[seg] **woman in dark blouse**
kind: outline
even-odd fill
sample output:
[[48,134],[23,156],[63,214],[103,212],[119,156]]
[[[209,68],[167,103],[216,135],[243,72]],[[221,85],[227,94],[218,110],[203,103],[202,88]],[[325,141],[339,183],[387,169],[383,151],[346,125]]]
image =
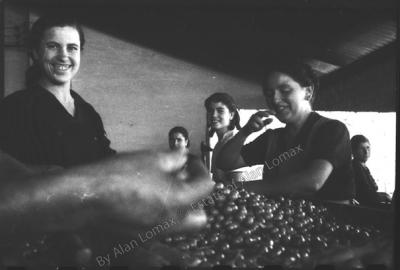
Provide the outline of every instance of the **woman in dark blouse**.
[[[252,116],[243,129],[222,148],[216,165],[223,169],[231,169],[258,164],[264,164],[263,181],[254,181],[244,184],[248,189],[268,195],[290,195],[309,198],[338,201],[348,203],[354,196],[354,183],[351,165],[351,150],[348,130],[342,122],[324,117],[313,111],[312,106],[318,84],[318,80],[309,66],[295,62],[285,62],[274,65],[266,74],[262,89],[270,111],[259,111]],[[284,128],[269,130],[247,145],[243,145],[247,137],[252,133],[260,130],[272,121],[269,116],[274,114],[279,121],[286,124]]]
[[91,105],[71,89],[71,83],[80,66],[80,57],[85,41],[83,32],[76,20],[60,14],[45,16],[35,22],[31,30],[28,45],[33,64],[28,70],[26,79],[27,89],[15,93],[5,98],[0,104],[0,148],[24,163],[34,165],[55,165],[66,167],[94,161],[116,152],[110,148],[110,141],[107,139],[101,118]]

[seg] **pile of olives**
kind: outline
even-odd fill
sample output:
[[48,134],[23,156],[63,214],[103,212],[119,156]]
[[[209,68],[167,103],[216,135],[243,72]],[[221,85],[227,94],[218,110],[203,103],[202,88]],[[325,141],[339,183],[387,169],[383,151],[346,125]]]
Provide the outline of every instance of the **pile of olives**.
[[233,267],[262,267],[266,265],[281,265],[288,268],[296,268],[312,263],[312,259],[332,248],[350,247],[372,238],[379,236],[380,231],[372,227],[367,228],[349,224],[341,224],[331,215],[325,206],[306,200],[281,197],[275,198],[270,198],[241,189],[228,188],[221,184],[217,184],[212,197],[208,204],[198,204],[206,210],[208,220],[205,228],[195,234],[179,234],[169,235],[163,238],[163,242],[178,249],[182,252],[184,261],[187,266],[211,267],[217,265],[227,265]]

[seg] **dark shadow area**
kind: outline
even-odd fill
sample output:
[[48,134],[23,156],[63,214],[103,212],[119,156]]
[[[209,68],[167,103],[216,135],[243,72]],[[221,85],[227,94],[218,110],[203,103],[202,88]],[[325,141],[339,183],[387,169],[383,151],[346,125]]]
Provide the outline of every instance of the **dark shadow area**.
[[[395,44],[396,9],[393,1],[384,1],[379,5],[373,5],[369,2],[350,1],[353,5],[335,1],[330,4],[315,4],[311,1],[303,1],[293,5],[293,1],[285,1],[279,5],[275,0],[261,5],[251,1],[246,4],[242,1],[235,1],[228,5],[212,5],[207,2],[200,4],[196,2],[168,1],[168,4],[157,1],[146,3],[139,1],[131,3],[127,1],[86,1],[64,3],[60,1],[36,1],[32,2],[18,1],[17,3],[30,6],[31,10],[37,10],[42,12],[60,9],[79,18],[83,24],[111,36],[209,69],[259,84],[261,80],[263,68],[274,58],[287,57],[299,58],[306,62],[315,61],[313,67],[323,80],[321,87],[327,90],[316,101],[315,108],[332,110],[330,101],[334,100],[336,110],[343,110],[368,111],[395,111],[390,84],[380,103],[376,105],[375,93],[371,93],[363,104],[355,107],[346,103],[348,90],[340,87],[345,77],[354,77],[364,65],[356,64],[368,56]],[[332,88],[344,93],[344,98],[333,93]],[[335,73],[334,80],[324,79]],[[341,73],[342,68],[348,72]]]
[[72,2],[68,4],[51,3],[31,4],[33,9],[48,10],[59,8],[70,14],[75,14],[86,25],[114,37],[142,46],[153,49],[165,54],[251,81],[259,81],[261,69],[273,57],[290,56],[308,59],[316,59],[341,67],[348,64],[347,58],[334,51],[339,44],[352,38],[345,35],[353,29],[362,30],[395,19],[393,10],[383,8],[379,9],[359,8],[317,7],[297,6],[281,7],[266,5],[230,5],[226,6],[198,5],[183,5],[179,4],[163,5],[128,4],[121,1],[113,2],[102,1],[99,5],[88,1],[77,3]]

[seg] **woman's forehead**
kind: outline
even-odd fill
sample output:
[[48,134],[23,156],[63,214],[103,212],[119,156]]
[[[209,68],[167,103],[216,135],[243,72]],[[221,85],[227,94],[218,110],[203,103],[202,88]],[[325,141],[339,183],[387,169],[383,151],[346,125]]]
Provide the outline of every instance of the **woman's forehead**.
[[211,102],[210,105],[210,109],[216,109],[221,108],[228,109],[228,106],[222,102]]
[[270,84],[282,84],[297,83],[297,82],[293,77],[288,74],[278,71],[274,71],[268,75],[266,82]]
[[293,88],[301,87],[301,84],[288,74],[281,72],[272,72],[274,73],[270,73],[264,82],[262,87],[264,92],[267,91],[273,90],[284,86],[290,86]]
[[80,38],[79,33],[77,29],[71,26],[55,26],[46,30],[43,34],[42,41],[47,42],[52,41],[57,42],[70,43],[78,45],[80,45]]
[[175,132],[171,134],[171,137],[174,138],[179,138],[180,137],[185,138],[185,137],[182,133],[178,132]]

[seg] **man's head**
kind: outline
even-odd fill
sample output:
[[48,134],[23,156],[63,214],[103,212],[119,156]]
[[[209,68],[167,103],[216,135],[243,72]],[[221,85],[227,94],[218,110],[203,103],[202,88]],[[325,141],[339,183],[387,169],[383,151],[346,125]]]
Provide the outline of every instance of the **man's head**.
[[369,159],[370,155],[370,143],[368,139],[365,136],[361,135],[356,135],[351,138],[351,143],[353,158],[358,161],[364,163]]

